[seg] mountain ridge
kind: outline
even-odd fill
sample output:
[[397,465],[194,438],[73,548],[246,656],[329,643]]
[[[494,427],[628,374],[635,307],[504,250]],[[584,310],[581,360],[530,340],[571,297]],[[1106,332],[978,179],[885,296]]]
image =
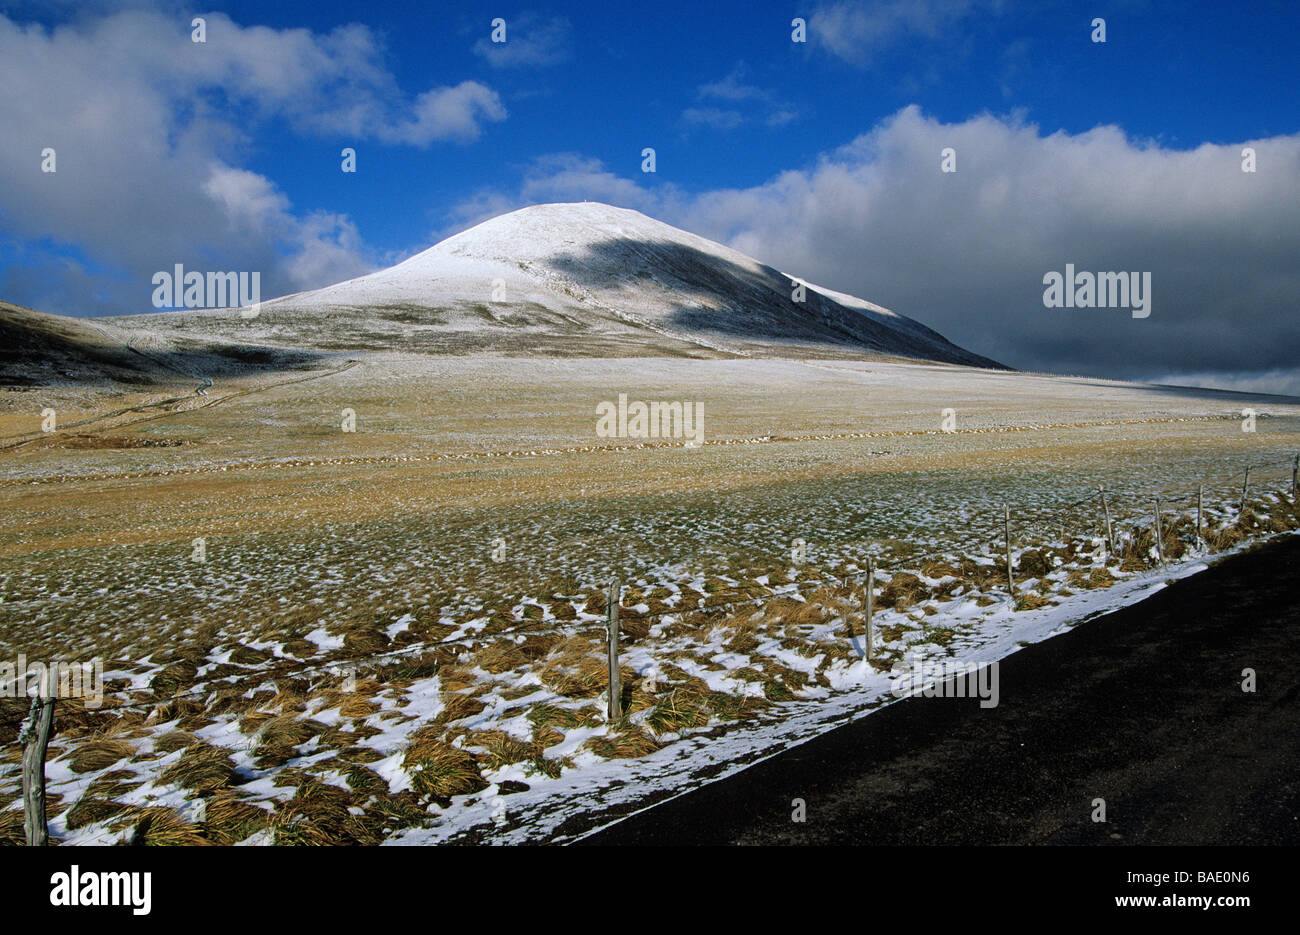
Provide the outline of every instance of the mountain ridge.
[[67,384],[147,387],[261,372],[327,366],[332,359],[374,352],[427,355],[587,358],[673,357],[692,358],[766,357],[909,360],[1007,370],[1005,366],[959,347],[928,327],[876,304],[787,275],[736,250],[627,209],[585,202],[530,206],[489,219],[385,269],[339,283],[262,302],[249,308],[185,309],[126,316],[71,318],[0,303],[0,333],[8,350],[0,355],[0,385],[21,386]]
[[[967,351],[918,322],[870,302],[790,276],[732,249],[634,211],[593,202],[533,205],[486,220],[388,268],[339,283],[262,302],[253,317],[248,310],[183,310],[114,319],[121,323],[153,329],[178,329],[318,350],[400,350],[421,353],[495,353],[550,356],[881,356],[1006,369],[1004,365]],[[791,294],[799,282],[805,285],[805,302],[796,302]]]

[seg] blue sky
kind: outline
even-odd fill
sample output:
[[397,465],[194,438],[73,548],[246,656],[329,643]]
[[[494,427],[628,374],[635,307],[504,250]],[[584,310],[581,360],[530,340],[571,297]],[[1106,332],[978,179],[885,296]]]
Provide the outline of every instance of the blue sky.
[[[12,131],[0,145],[0,298],[74,316],[148,310],[148,274],[178,261],[209,268],[262,268],[269,293],[315,287],[396,261],[477,220],[533,201],[593,199],[620,203],[733,245],[794,274],[883,303],[936,327],[954,341],[1017,366],[1119,376],[1215,375],[1225,384],[1299,390],[1293,321],[1300,254],[1298,173],[1300,5],[946,0],[878,2],[609,4],[231,3],[215,8],[171,4],[0,3],[0,118]],[[1043,273],[1071,261],[1156,272],[1154,323],[1054,317],[1037,301]],[[960,141],[955,176],[937,175],[939,143]],[[1254,178],[1242,180],[1239,151],[1252,143],[1264,157]],[[58,151],[58,174],[41,178],[37,153],[48,144]],[[207,43],[188,42],[192,15],[208,18]],[[357,148],[358,173],[340,172],[341,147]],[[791,42],[791,19],[808,20],[808,42]],[[506,19],[507,43],[487,41],[496,16]],[[657,173],[640,172],[642,148],[656,149]],[[1091,42],[1093,18],[1106,19],[1106,43]],[[1110,327],[1125,329],[1125,347],[1115,347]],[[1234,333],[1249,306],[1254,328]]]

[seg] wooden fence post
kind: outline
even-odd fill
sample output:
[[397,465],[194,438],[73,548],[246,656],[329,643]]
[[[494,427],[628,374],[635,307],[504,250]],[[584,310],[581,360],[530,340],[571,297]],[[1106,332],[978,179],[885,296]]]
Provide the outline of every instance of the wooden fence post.
[[1197,548],[1200,552],[1204,550],[1204,541],[1202,535],[1203,484],[1198,484],[1197,499],[1196,530],[1196,540]]
[[1112,525],[1108,502],[1104,486],[1099,486],[1099,491],[1101,496],[1105,520],[1106,530],[1106,537],[1107,547],[1112,554],[1116,553],[1112,528]]
[[866,586],[866,591],[864,597],[864,647],[865,657],[869,663],[873,654],[873,609],[874,587],[875,565],[874,558],[869,558]]
[[1010,521],[1009,504],[1004,504],[1004,514],[1006,545],[1006,554],[1007,572],[1009,591],[1013,599],[1015,595],[1015,587],[1012,562],[1012,545],[1010,531]]
[[1300,453],[1297,453],[1293,460],[1292,481],[1291,488],[1293,503],[1296,501],[1298,484],[1298,480],[1300,480]]
[[1158,495],[1155,498],[1155,520],[1154,525],[1156,549],[1159,562],[1163,566],[1165,562],[1163,554],[1163,534],[1161,522],[1161,516],[1160,499]]
[[608,721],[611,725],[621,717],[621,683],[618,660],[619,650],[618,634],[619,620],[619,608],[621,600],[621,587],[616,577],[611,579],[607,601],[607,632],[609,696],[607,709]]
[[1249,488],[1250,472],[1249,465],[1245,470],[1244,479],[1239,515],[1244,514],[1246,509]]
[[22,769],[22,787],[24,806],[24,829],[27,846],[46,846],[48,837],[46,809],[45,772],[45,759],[52,726],[54,702],[52,674],[47,669],[32,701],[28,717],[20,729],[19,739],[23,746]]

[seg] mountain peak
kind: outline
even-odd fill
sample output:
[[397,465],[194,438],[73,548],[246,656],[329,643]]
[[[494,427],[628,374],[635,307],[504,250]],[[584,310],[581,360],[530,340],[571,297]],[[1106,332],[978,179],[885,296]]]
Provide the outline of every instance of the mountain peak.
[[711,244],[707,240],[636,211],[599,202],[568,202],[530,205],[486,220],[438,243],[431,250],[461,255],[498,254],[508,249],[515,258],[542,259],[567,246],[584,245],[617,238],[633,240],[662,241],[671,240]]

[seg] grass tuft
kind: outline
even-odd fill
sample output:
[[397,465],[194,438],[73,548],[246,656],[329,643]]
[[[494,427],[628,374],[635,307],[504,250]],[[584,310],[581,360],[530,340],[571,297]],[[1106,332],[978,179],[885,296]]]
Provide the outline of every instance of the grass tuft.
[[608,759],[639,758],[660,749],[661,744],[648,734],[636,727],[629,726],[613,734],[589,739],[584,745],[598,755]]
[[704,694],[691,688],[678,686],[660,698],[646,719],[647,726],[657,734],[680,733],[688,729],[706,726],[710,719],[710,713],[704,701]]
[[200,793],[212,793],[238,783],[239,777],[234,765],[226,751],[201,741],[186,747],[178,762],[162,773],[161,780],[167,783],[172,783]]
[[125,741],[109,738],[99,738],[87,741],[79,745],[69,761],[69,768],[78,773],[92,772],[107,768],[122,760],[133,756],[136,752],[134,747]]
[[444,797],[475,792],[489,785],[482,777],[476,760],[469,752],[452,746],[441,739],[441,728],[436,726],[418,729],[413,735],[404,755],[403,765],[410,775],[413,788],[420,794]]

